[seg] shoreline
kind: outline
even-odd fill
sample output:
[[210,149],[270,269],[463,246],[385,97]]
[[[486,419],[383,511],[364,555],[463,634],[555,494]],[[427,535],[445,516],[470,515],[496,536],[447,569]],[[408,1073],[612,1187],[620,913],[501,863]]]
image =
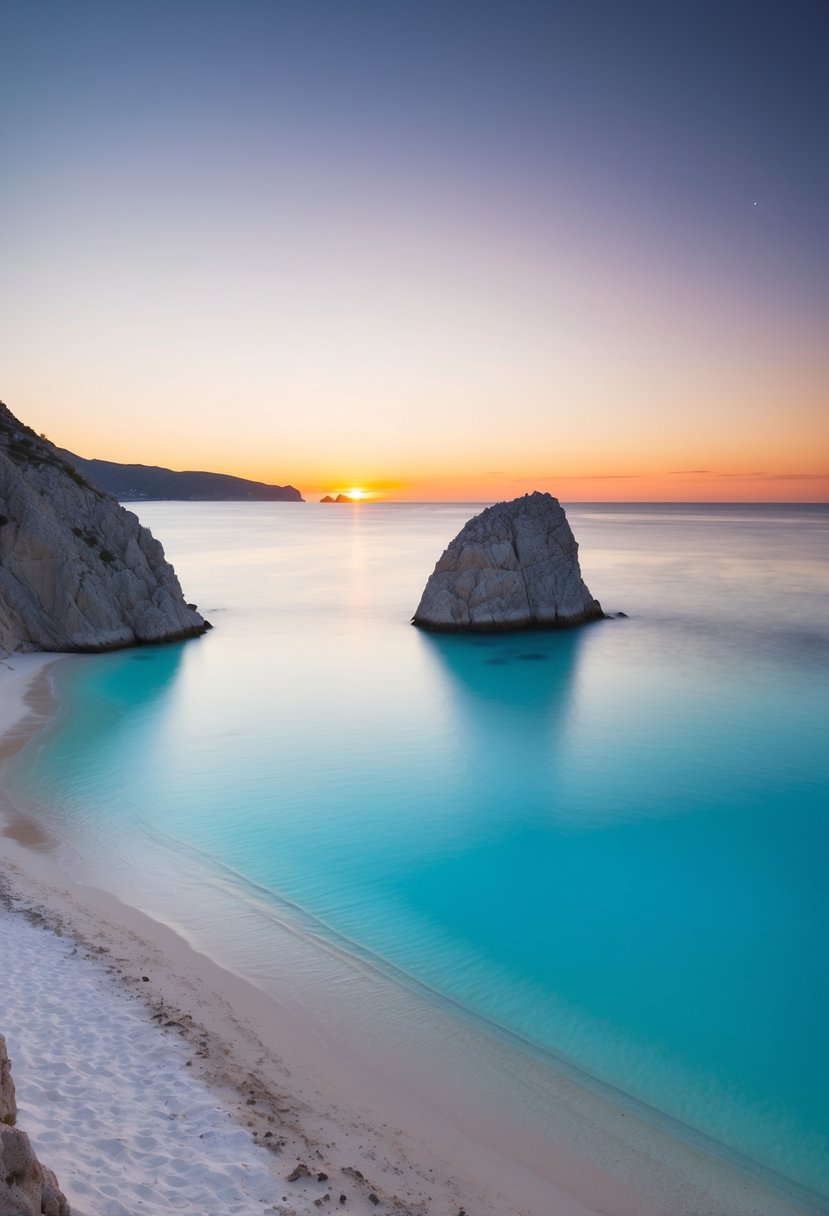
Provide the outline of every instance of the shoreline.
[[[436,1108],[402,1081],[372,1072],[366,1055],[349,1055],[346,1035],[293,1000],[288,985],[282,1001],[193,948],[179,932],[101,890],[71,880],[56,861],[52,840],[36,823],[12,810],[4,797],[0,811],[6,822],[0,850],[18,901],[28,902],[41,922],[53,925],[91,954],[105,953],[116,962],[109,981],[145,1007],[148,1020],[162,1021],[193,1052],[189,1068],[209,1085],[242,1127],[250,1123],[262,1143],[268,1131],[283,1143],[274,1161],[274,1202],[289,1201],[287,1211],[310,1212],[322,1198],[316,1177],[290,1184],[284,1181],[300,1160],[326,1174],[335,1205],[339,1194],[347,1194],[347,1210],[456,1216],[462,1210],[481,1216],[592,1216],[700,1216],[704,1213],[788,1216],[822,1211],[821,1207],[782,1195],[727,1163],[589,1092],[565,1076],[554,1079],[549,1135],[505,1137],[497,1117],[479,1116],[463,1123]],[[44,691],[49,668],[63,656],[14,656],[12,673],[0,671],[2,755],[17,751],[55,711]],[[46,1142],[37,1144],[41,1158],[63,1178]],[[437,1024],[446,1014],[431,1011]]]

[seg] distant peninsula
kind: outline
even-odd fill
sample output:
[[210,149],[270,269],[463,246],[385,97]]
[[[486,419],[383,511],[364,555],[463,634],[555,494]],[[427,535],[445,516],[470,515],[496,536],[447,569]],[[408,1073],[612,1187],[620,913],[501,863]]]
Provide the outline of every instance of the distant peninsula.
[[225,474],[201,471],[176,471],[163,467],[120,463],[94,459],[85,459],[63,449],[59,454],[89,482],[120,501],[144,501],[148,500],[183,501],[279,501],[304,502],[301,492],[292,486],[271,485]]

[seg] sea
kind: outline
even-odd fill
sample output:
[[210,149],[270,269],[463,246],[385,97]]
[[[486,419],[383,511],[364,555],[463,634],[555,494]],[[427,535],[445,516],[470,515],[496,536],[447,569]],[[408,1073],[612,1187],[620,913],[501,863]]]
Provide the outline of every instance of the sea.
[[[342,504],[148,502],[130,506],[162,542],[186,592],[214,627],[200,640],[84,658],[58,667],[61,712],[11,767],[12,792],[54,831],[91,880],[178,929],[200,948],[266,989],[305,984],[317,1017],[369,1022],[377,1051],[433,1058],[440,1073],[460,1068],[470,1086],[487,1083],[480,1057],[489,1042],[516,1062],[514,1080],[562,1069],[746,1165],[829,1200],[829,984],[826,977],[829,912],[829,507],[818,505],[574,504],[567,506],[587,586],[612,617],[577,629],[468,636],[426,634],[409,623],[429,574],[445,546],[480,504]],[[467,1031],[463,1061],[428,1046],[430,1008]],[[543,1122],[544,1100],[499,1083],[490,1098]],[[350,961],[367,982],[365,999],[343,977]],[[337,975],[312,959],[338,959]]]

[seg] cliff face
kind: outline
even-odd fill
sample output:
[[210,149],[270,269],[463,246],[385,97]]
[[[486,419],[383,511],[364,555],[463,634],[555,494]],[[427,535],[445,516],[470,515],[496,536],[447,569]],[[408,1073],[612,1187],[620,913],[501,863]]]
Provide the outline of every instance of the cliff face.
[[443,553],[427,583],[412,623],[425,628],[444,631],[494,631],[539,627],[566,627],[602,617],[603,611],[582,580],[578,559],[578,547],[559,501],[549,494],[536,492],[511,501],[496,504],[469,520]]
[[99,651],[148,642],[171,641],[197,635],[209,627],[202,617],[185,603],[175,571],[164,558],[163,548],[130,512],[88,482],[52,445],[22,424],[0,402],[0,647],[8,651]]
[[0,1211],[5,1216],[70,1216],[68,1203],[60,1189],[54,1173],[40,1164],[32,1148],[27,1134],[16,1127],[17,1109],[15,1092],[5,1038],[0,1034]]

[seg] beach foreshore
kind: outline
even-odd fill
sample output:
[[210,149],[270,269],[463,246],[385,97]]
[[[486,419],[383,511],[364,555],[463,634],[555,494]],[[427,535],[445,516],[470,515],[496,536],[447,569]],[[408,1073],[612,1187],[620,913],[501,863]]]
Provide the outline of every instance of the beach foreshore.
[[[64,868],[52,827],[15,808],[0,791],[0,850],[2,873],[0,1031],[7,1036],[18,1091],[20,1121],[80,1216],[110,1216],[177,1211],[309,1213],[334,1206],[347,1212],[429,1216],[731,1216],[806,1216],[823,1208],[769,1187],[760,1179],[564,1075],[544,1078],[543,1097],[550,1111],[545,1129],[518,1125],[460,1094],[431,1103],[425,1090],[371,1063],[371,1044],[351,1052],[359,1027],[335,1032],[336,1017],[318,1018],[289,990],[268,993],[191,946],[183,935],[98,886],[80,882]],[[55,710],[47,680],[56,655],[7,658],[0,668],[0,762],[34,738]]]

